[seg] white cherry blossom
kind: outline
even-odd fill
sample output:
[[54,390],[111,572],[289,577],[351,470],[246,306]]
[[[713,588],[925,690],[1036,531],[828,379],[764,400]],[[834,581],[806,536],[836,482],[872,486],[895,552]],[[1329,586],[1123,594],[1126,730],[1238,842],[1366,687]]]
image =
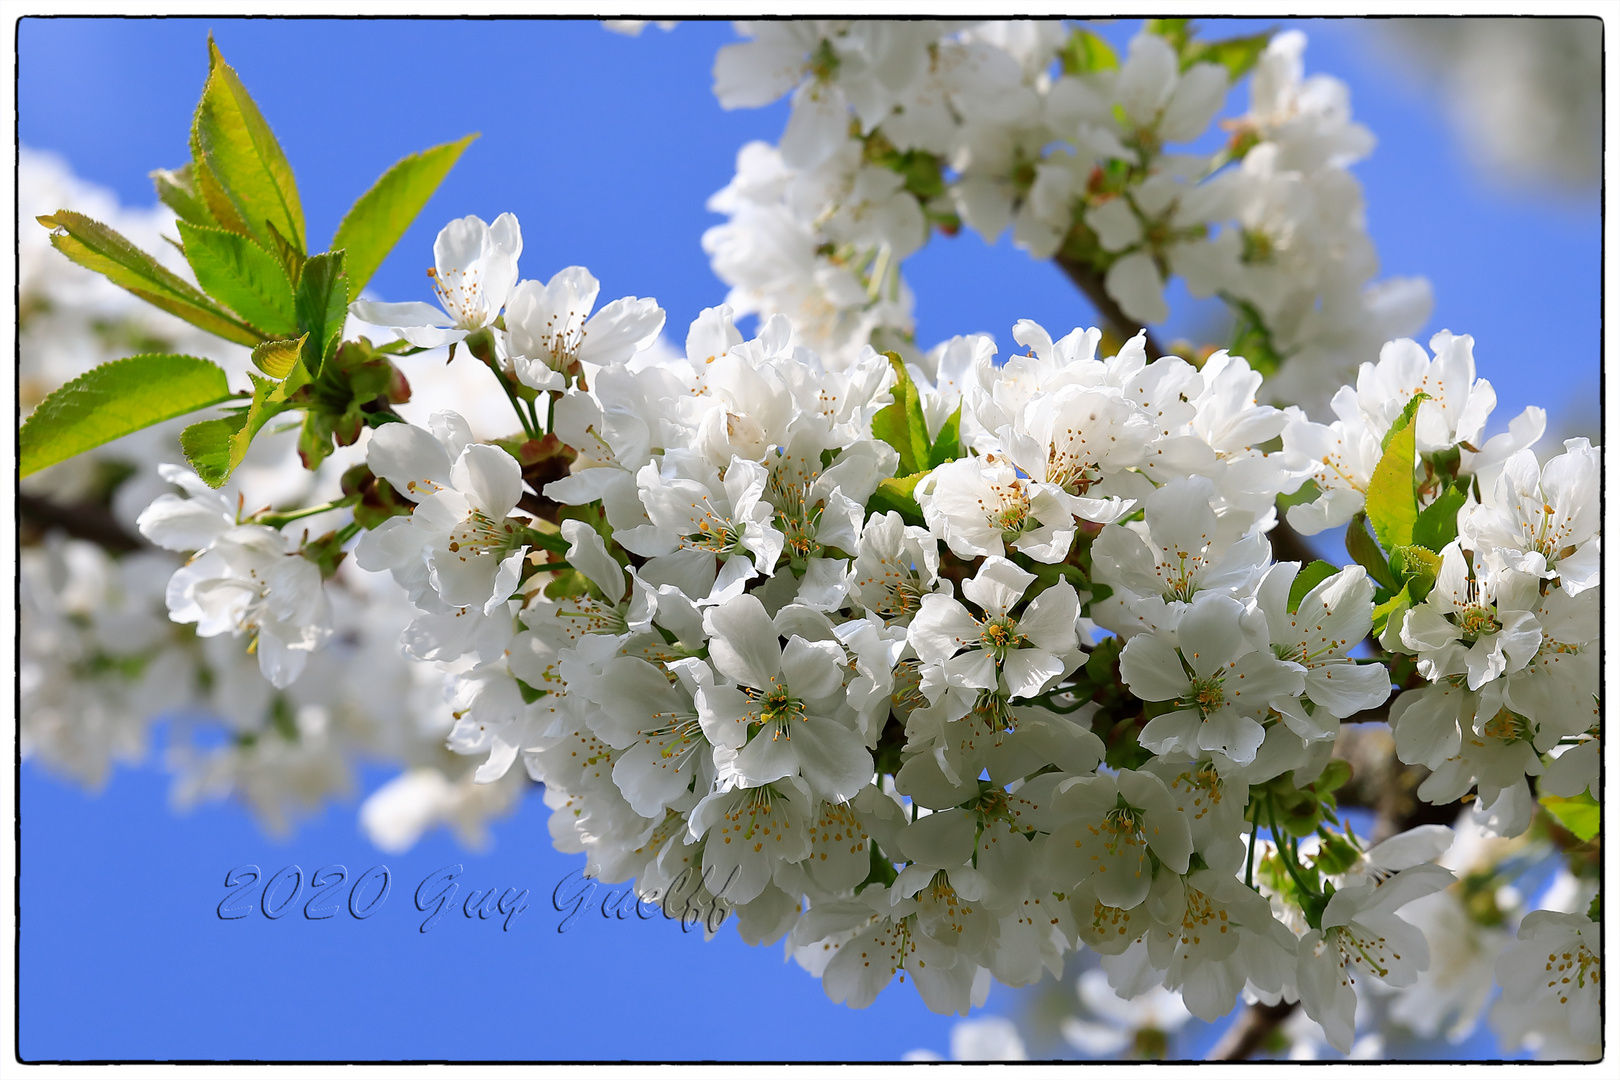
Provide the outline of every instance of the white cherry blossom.
[[511,213],[502,213],[492,224],[472,215],[451,222],[442,229],[434,244],[435,267],[428,272],[443,310],[421,301],[398,303],[359,300],[349,305],[352,316],[367,323],[388,327],[417,347],[433,348],[461,341],[470,333],[491,325],[505,304],[517,280],[517,262],[523,247],[518,221]]

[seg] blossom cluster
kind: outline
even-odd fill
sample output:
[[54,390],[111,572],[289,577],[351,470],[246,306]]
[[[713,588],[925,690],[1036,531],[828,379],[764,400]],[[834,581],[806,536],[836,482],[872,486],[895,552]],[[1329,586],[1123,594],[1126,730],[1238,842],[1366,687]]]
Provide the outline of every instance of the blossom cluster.
[[[1442,805],[1477,789],[1477,809],[1500,835],[1514,836],[1528,829],[1536,803],[1527,778],[1540,776],[1539,793],[1570,797],[1596,787],[1601,748],[1598,725],[1599,452],[1584,438],[1569,439],[1543,466],[1532,448],[1546,426],[1543,411],[1528,407],[1500,436],[1481,438],[1496,396],[1488,380],[1474,378],[1473,338],[1442,333],[1432,340],[1433,359],[1411,341],[1390,342],[1376,364],[1363,364],[1354,388],[1344,386],[1332,399],[1337,420],[1324,425],[1296,416],[1283,432],[1285,456],[1312,476],[1318,497],[1289,508],[1289,521],[1305,535],[1344,524],[1364,509],[1391,429],[1411,402],[1422,396],[1412,417],[1419,516],[1433,518],[1441,544],[1408,553],[1425,567],[1392,602],[1378,640],[1389,652],[1412,657],[1424,685],[1401,695],[1389,714],[1400,760],[1434,770],[1418,794]],[[1541,754],[1560,752],[1545,776]]]
[[[380,588],[347,559],[316,593],[298,552],[305,526],[335,527],[344,511],[333,510],[274,531],[236,518],[250,492],[253,506],[314,504],[337,497],[344,453],[313,474],[301,467],[287,435],[262,433],[231,485],[215,493],[175,464],[180,424],[168,423],[143,430],[21,481],[22,496],[72,508],[106,505],[104,530],[122,538],[120,547],[25,531],[20,556],[20,739],[23,756],[91,787],[102,787],[115,764],[137,764],[149,754],[149,727],[160,718],[169,722],[162,765],[173,777],[172,799],[179,807],[235,798],[277,835],[355,789],[359,760],[390,760],[408,770],[366,802],[361,825],[386,851],[407,848],[427,827],[450,824],[469,845],[483,842],[488,821],[512,809],[528,782],[477,785],[466,760],[445,749],[444,674],[401,657],[397,642],[413,611],[383,577]],[[250,368],[246,349],[221,342],[60,257],[37,228],[20,232],[20,388],[23,407],[33,409],[49,389],[131,349],[214,355],[238,379]],[[183,271],[185,260],[159,237],[175,228],[172,214],[127,209],[50,156],[24,147],[19,162],[19,199],[25,214],[78,205]],[[287,566],[309,607],[307,624],[271,622],[283,634],[257,647],[257,618],[236,621],[265,600],[251,577],[260,561]],[[479,394],[431,370],[411,374],[435,398],[461,401],[485,428],[492,422],[475,408]],[[206,623],[194,603],[187,622],[173,622],[164,596],[178,570],[181,588],[215,613]],[[176,549],[120,550],[142,540],[142,516]],[[186,568],[181,554],[202,549],[240,526],[248,530],[215,547],[208,561]]]
[[[1303,74],[1304,35],[1296,31],[1203,47],[1178,26],[1149,27],[1132,39],[1123,58],[1092,32],[1041,21],[969,23],[921,21],[740,22],[747,41],[721,48],[714,69],[715,93],[725,108],[757,107],[791,94],[791,117],[778,145],[752,142],[740,150],[735,179],[709,203],[731,220],[710,230],[703,242],[737,312],[790,315],[799,338],[834,368],[852,360],[868,341],[904,350],[910,338],[912,300],[899,268],[937,230],[950,234],[966,225],[992,244],[1010,228],[1014,242],[1036,259],[1054,258],[1093,277],[1129,320],[1140,325],[1164,322],[1166,282],[1178,275],[1197,298],[1219,295],[1254,333],[1252,358],[1271,371],[1288,359],[1267,391],[1276,399],[1309,404],[1387,340],[1417,330],[1433,303],[1422,279],[1392,279],[1372,285],[1378,259],[1365,230],[1360,185],[1347,168],[1373,149],[1373,136],[1352,118],[1346,85],[1330,76]],[[1252,68],[1248,111],[1223,125],[1229,136],[1215,152],[1196,152],[1236,80]]]
[[[1279,794],[1322,782],[1341,720],[1383,707],[1394,692],[1389,668],[1350,655],[1376,628],[1389,640],[1434,642],[1415,664],[1427,688],[1402,693],[1393,727],[1405,752],[1409,710],[1519,645],[1482,644],[1453,595],[1465,540],[1479,568],[1511,562],[1527,580],[1584,589],[1595,531],[1586,520],[1537,522],[1517,546],[1498,508],[1535,458],[1503,443],[1467,452],[1493,400],[1474,376],[1467,337],[1395,342],[1334,400],[1378,444],[1404,417],[1418,469],[1449,468],[1437,499],[1452,534],[1421,597],[1412,576],[1383,613],[1368,568],[1275,563],[1267,536],[1285,494],[1301,526],[1366,507],[1328,481],[1355,475],[1307,449],[1347,441],[1299,412],[1258,403],[1263,378],[1240,356],[1147,359],[1143,334],[1099,357],[1100,331],[1080,328],[1059,339],[1029,320],[1012,331],[1026,352],[999,362],[986,336],[952,338],[913,366],[871,348],[832,371],[775,315],[746,340],[727,307],[706,310],[689,326],[684,357],[657,363],[648,346],[665,317],[652,301],[627,298],[593,313],[598,286],[582,267],[559,271],[547,286],[516,280],[521,231],[508,216],[454,221],[441,234],[434,277],[445,311],[357,302],[354,314],[474,347],[512,391],[546,395],[549,431],[515,447],[478,442],[458,413],[379,426],[366,445],[366,466],[400,501],[355,550],[361,568],[390,573],[418,611],[402,640],[407,654],[450,672],[456,721],[448,745],[480,760],[476,780],[493,783],[521,766],[545,787],[555,844],[587,855],[587,873],[654,893],[693,878],[754,943],[780,941],[839,1000],[859,1007],[908,974],[932,1009],[966,1012],[990,986],[1032,984],[1082,944],[1106,956],[1117,987],[1177,991],[1192,1014],[1214,1020],[1245,994],[1298,1001],[1342,1050],[1354,1039],[1357,978],[1410,986],[1426,963],[1422,935],[1395,911],[1453,882],[1437,860],[1450,841],[1421,828],[1364,851],[1340,837],[1314,854],[1308,888],[1296,853],[1272,843],[1254,888],[1256,806],[1265,803],[1274,835]],[[201,522],[211,545],[230,520],[202,494],[155,503],[145,524]],[[260,567],[260,610],[313,605]],[[188,618],[201,570],[181,570],[170,589],[174,618]],[[1551,463],[1547,496],[1581,482],[1575,445],[1570,469]],[[1497,496],[1474,498],[1482,476]]]
[[[760,22],[717,57],[714,88],[728,109],[793,97],[781,144],[745,146],[704,244],[731,296],[692,319],[677,351],[657,301],[632,295],[598,306],[600,282],[583,266],[522,280],[523,233],[515,215],[451,220],[434,242],[433,303],[354,299],[347,331],[390,378],[300,470],[272,432],[224,490],[140,443],[136,476],[108,498],[115,520],[155,546],[115,560],[95,545],[50,536],[23,554],[23,750],[98,783],[112,758],[138,757],[151,715],[218,712],[231,735],[221,749],[175,749],[181,800],[237,794],[273,824],[348,788],[351,757],[385,755],[403,768],[360,812],[375,843],[399,851],[440,822],[473,839],[532,782],[543,785],[554,845],[585,856],[587,875],[726,912],[749,944],[778,944],[837,1001],[862,1008],[898,977],[936,1011],[968,1014],[992,985],[1033,985],[1084,947],[1102,959],[1081,985],[1090,1012],[1157,1033],[1252,1002],[1299,1004],[1301,1037],[1358,1053],[1357,1028],[1393,1000],[1429,1029],[1471,1027],[1494,971],[1503,1036],[1589,1057],[1599,1040],[1599,907],[1529,912],[1510,944],[1510,852],[1543,851],[1550,803],[1579,816],[1599,804],[1600,451],[1581,438],[1539,458],[1546,414],[1532,407],[1486,439],[1496,397],[1465,334],[1406,339],[1429,312],[1426,283],[1381,283],[1350,165],[1372,148],[1338,80],[1303,74],[1303,34],[1197,43],[1180,20],[1154,20],[1118,58],[1097,35],[1058,23]],[[918,346],[901,266],[931,235],[965,226],[1058,262],[1096,301],[1109,330],[1016,323],[1010,357],[985,333]],[[1345,723],[1387,720],[1398,761],[1425,769],[1419,800],[1474,805],[1460,820],[1358,836],[1339,812]],[[1171,276],[1231,305],[1239,323],[1229,347],[1161,356],[1151,336]],[[1216,153],[1193,153],[1236,80],[1252,72],[1249,105]],[[1277,555],[1282,544],[1342,528],[1349,562]],[[422,408],[403,372],[480,388]],[[102,483],[84,459],[55,473],[75,497]],[[1076,1020],[1075,1045],[1112,1045],[1115,1034]]]

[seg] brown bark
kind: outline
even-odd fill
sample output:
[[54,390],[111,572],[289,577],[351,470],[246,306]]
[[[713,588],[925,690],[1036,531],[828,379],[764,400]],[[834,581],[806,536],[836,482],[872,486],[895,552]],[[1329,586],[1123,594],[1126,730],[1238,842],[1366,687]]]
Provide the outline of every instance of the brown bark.
[[17,493],[17,510],[26,534],[29,530],[39,535],[56,528],[73,537],[95,543],[112,553],[130,552],[148,546],[142,539],[127,532],[106,508],[94,503],[58,503],[42,497],[25,493]]
[[1107,293],[1101,276],[1090,267],[1060,254],[1053,260],[1064,273],[1090,300],[1109,329],[1123,340],[1129,340],[1139,329],[1146,332],[1145,348],[1149,363],[1166,354],[1152,333],[1125,314],[1116,301]]
[[1296,1004],[1281,1002],[1272,1006],[1257,1004],[1248,1007],[1212,1050],[1207,1060],[1220,1061],[1246,1060],[1264,1049],[1271,1037],[1295,1010]]

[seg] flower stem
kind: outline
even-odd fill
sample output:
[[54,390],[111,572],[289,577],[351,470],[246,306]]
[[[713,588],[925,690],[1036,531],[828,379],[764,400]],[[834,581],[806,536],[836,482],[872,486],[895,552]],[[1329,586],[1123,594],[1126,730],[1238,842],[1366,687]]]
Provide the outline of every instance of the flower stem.
[[1281,861],[1305,897],[1312,899],[1318,899],[1320,895],[1306,884],[1290,849],[1283,842],[1280,830],[1277,826],[1274,801],[1268,797],[1267,806],[1273,841],[1277,848]]
[[533,424],[512,388],[509,378],[501,369],[495,353],[493,336],[487,328],[466,337],[465,344],[474,357],[483,362],[496,377],[513,408],[526,435],[532,439],[539,437],[537,425]]
[[[1258,842],[1258,822],[1251,820],[1251,832],[1246,863],[1244,882],[1247,887],[1253,889],[1253,870],[1255,858],[1255,852]],[[1246,820],[1256,808],[1258,804],[1253,804],[1245,810]]]
[[251,519],[251,523],[264,525],[273,528],[280,528],[293,521],[352,505],[358,501],[360,495],[356,494],[316,506],[278,513],[262,513]]

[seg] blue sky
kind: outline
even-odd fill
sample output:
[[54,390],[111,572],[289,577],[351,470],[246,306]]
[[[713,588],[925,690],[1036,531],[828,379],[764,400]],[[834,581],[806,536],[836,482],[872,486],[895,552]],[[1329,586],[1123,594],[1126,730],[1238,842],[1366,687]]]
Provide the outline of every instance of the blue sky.
[[[667,921],[616,921],[588,915],[559,935],[551,891],[580,861],[551,851],[538,799],[496,828],[493,851],[470,855],[436,834],[403,858],[380,857],[357,831],[352,805],[336,807],[285,844],[270,841],[235,807],[173,817],[155,767],[120,774],[100,796],[88,796],[28,766],[23,771],[22,1047],[25,1057],[893,1058],[915,1047],[947,1048],[950,1019],[930,1016],[910,988],[894,986],[864,1013],[836,1006],[776,948],[747,949],[729,928],[706,946]],[[786,108],[724,113],[708,89],[713,51],[734,36],[726,23],[689,24],[629,40],[583,22],[27,19],[19,27],[19,140],[61,154],[81,176],[114,189],[127,205],[153,203],[148,171],[185,162],[188,120],[206,73],[205,33],[210,29],[271,122],[298,174],[312,246],[328,238],[350,202],[399,156],[476,131],[483,132],[371,284],[387,300],[426,299],[432,237],[447,218],[514,211],[525,228],[524,276],[545,278],[565,264],[588,265],[608,296],[657,296],[677,344],[697,311],[724,298],[698,240],[718,220],[702,203],[729,180],[740,145],[780,134]],[[1331,72],[1351,83],[1356,116],[1379,136],[1379,149],[1357,168],[1385,275],[1425,274],[1435,284],[1436,312],[1420,339],[1441,328],[1475,335],[1478,364],[1500,394],[1494,431],[1528,403],[1559,413],[1597,395],[1600,245],[1596,191],[1575,199],[1504,193],[1487,185],[1454,142],[1436,105],[1374,49],[1361,24],[1308,21],[1307,70]],[[967,236],[933,243],[908,264],[922,343],[983,329],[1008,346],[1011,323],[1030,316],[1058,333],[1091,320],[1085,303],[1052,267]],[[219,921],[225,871],[251,861],[268,875],[285,865],[390,866],[393,892],[373,919]],[[508,931],[458,914],[424,935],[410,894],[433,869],[461,862],[469,885],[529,888],[531,908]],[[1218,36],[1275,24],[1248,21],[1209,29]],[[388,777],[371,770],[366,791]]]

